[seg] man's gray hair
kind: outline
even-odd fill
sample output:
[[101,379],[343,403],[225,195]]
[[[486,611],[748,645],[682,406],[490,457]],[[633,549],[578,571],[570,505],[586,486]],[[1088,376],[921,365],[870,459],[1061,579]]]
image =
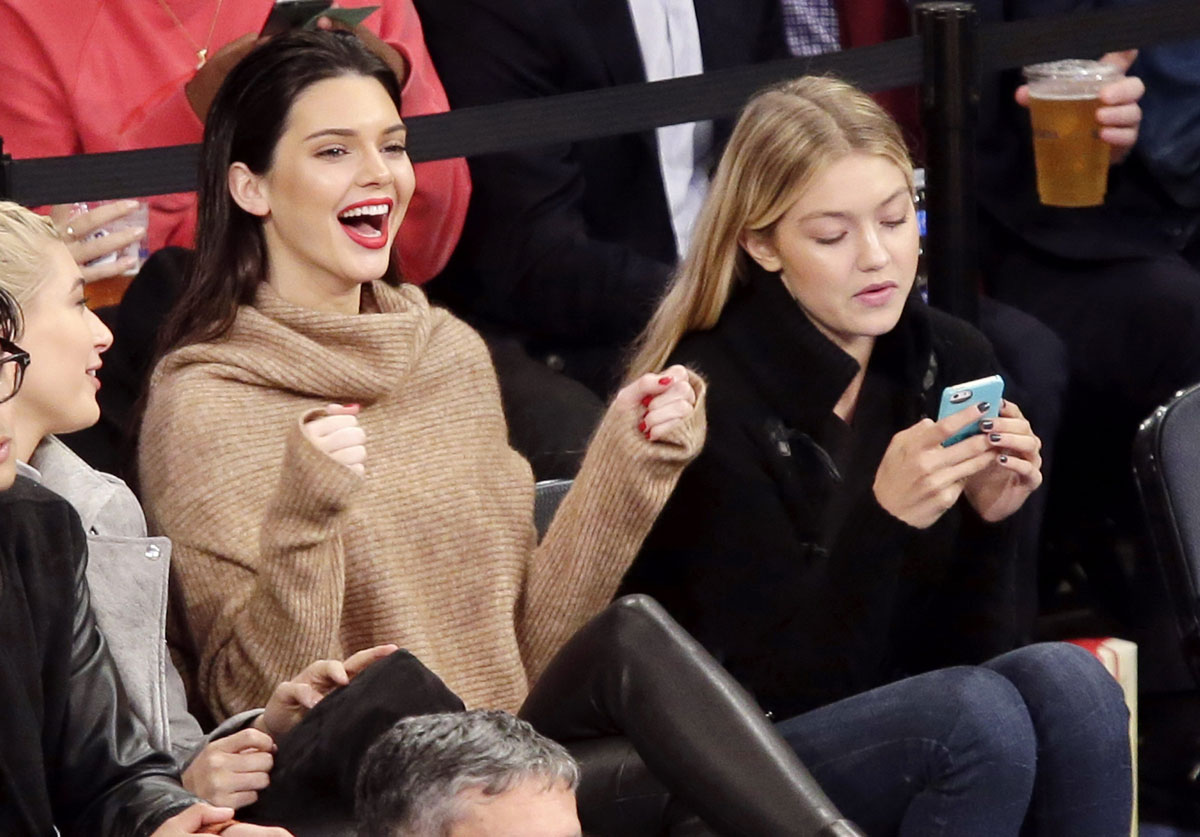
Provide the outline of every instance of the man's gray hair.
[[472,789],[489,796],[499,795],[527,779],[543,782],[547,790],[560,785],[574,791],[580,781],[579,767],[563,746],[537,733],[532,726],[506,712],[491,710],[470,711],[416,716],[402,720],[378,738],[365,755],[357,780],[355,809],[360,837],[444,837],[462,813],[460,794]]

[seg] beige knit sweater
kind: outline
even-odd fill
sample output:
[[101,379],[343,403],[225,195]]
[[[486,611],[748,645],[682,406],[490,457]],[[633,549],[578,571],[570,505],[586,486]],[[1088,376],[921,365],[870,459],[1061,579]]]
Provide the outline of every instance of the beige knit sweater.
[[[476,333],[442,309],[432,308],[417,287],[371,287],[381,314],[339,315],[297,308],[263,285],[254,306],[243,306],[228,338],[175,351],[157,367],[141,435],[140,480],[152,528],[172,538],[187,637],[197,662],[196,687],[218,719],[264,702],[276,684],[318,658],[338,657],[375,644],[394,642],[416,654],[470,705],[517,709],[538,674],[566,639],[609,601],[684,466],[704,443],[703,406],[666,441],[648,442],[636,429],[639,413],[611,407],[596,433],[575,484],[539,547],[532,521],[532,477],[527,463],[509,447],[495,376],[486,348]],[[360,477],[313,448],[300,433],[301,416],[328,403],[361,403],[360,422],[367,434],[366,477]]]

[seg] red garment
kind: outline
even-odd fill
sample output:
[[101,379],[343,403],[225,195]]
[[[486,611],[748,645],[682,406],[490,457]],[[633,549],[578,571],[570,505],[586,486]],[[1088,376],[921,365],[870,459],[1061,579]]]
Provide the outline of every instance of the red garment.
[[[186,29],[186,35],[157,0],[0,0],[0,133],[13,157],[45,157],[195,143],[201,139],[202,125],[189,106],[182,88],[195,72],[197,44],[202,47],[218,6],[216,0],[166,0]],[[467,164],[462,158],[417,164],[417,188],[396,242],[402,274],[411,281],[424,282],[442,269],[459,239],[471,192]],[[406,57],[412,69],[403,93],[402,117],[448,111],[448,100],[426,48],[421,26],[411,0],[339,0],[339,6],[382,5],[364,24]],[[151,197],[150,245],[153,250],[169,244],[191,246],[195,227],[195,195],[187,193]],[[260,31],[274,0],[223,0],[217,16],[208,55],[245,33]]]
[[[838,7],[842,46],[846,49],[875,44],[912,35],[911,15],[907,4],[898,0],[840,0]],[[911,151],[919,165],[923,159],[923,137],[917,87],[908,86],[877,92],[871,95],[899,124]]]

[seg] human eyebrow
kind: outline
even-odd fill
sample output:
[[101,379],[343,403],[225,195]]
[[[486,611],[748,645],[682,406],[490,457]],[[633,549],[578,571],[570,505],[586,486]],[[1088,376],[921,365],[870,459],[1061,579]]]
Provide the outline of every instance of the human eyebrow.
[[305,142],[315,139],[330,136],[349,138],[356,136],[356,132],[348,128],[325,128],[312,133],[304,138]]
[[[827,211],[821,211],[819,210],[802,217],[798,220],[805,222],[812,220],[826,218],[836,220],[848,219],[852,217],[852,213],[831,210]],[[895,191],[878,204],[879,208],[882,208],[893,202],[902,196],[908,196],[910,193],[907,187],[901,187]]]
[[835,211],[817,211],[799,218],[801,222],[822,218],[841,219],[849,218],[850,214],[845,212]]
[[[303,138],[305,142],[329,136],[343,138],[353,138],[357,136],[358,132],[349,128],[326,128],[314,132]],[[397,123],[381,131],[384,136],[398,132],[406,132],[406,126],[402,123]]]
[[880,208],[885,207],[895,201],[902,196],[911,198],[911,191],[906,187],[902,187],[894,192],[879,204]]

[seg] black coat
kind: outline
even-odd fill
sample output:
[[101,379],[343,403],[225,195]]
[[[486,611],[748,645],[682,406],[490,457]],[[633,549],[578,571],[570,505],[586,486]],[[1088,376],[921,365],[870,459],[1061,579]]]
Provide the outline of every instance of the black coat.
[[[461,242],[446,272],[428,286],[431,293],[479,325],[506,328],[525,338],[534,354],[556,353],[566,358],[568,373],[589,379],[589,369],[612,367],[621,349],[644,325],[663,290],[676,257],[676,245],[660,170],[655,133],[651,131],[472,157],[473,195]],[[416,0],[427,43],[453,108],[610,87],[646,81],[632,16],[625,0]],[[705,70],[749,64],[786,55],[778,0],[694,0]],[[719,152],[732,126],[725,120],[715,126],[714,149]]]
[[670,360],[696,369],[708,378],[708,440],[702,453],[685,471],[625,582],[625,590],[652,593],[769,709],[788,716],[913,673],[952,663],[981,661],[1016,644],[1012,569],[1015,555],[1011,523],[985,524],[963,499],[926,531],[911,528],[881,508],[871,490],[876,469],[893,434],[936,412],[942,387],[993,373],[996,367],[988,342],[970,326],[911,299],[897,327],[877,341],[850,427],[831,412],[859,364],[824,337],[793,301],[778,278],[761,273],[735,294],[715,329],[686,336]]
[[198,801],[179,785],[173,759],[150,748],[144,732],[128,712],[115,669],[91,612],[85,579],[86,541],[76,513],[66,501],[22,477],[0,495],[0,708],[0,834],[48,836],[56,825],[65,837],[147,835],[169,816]]

